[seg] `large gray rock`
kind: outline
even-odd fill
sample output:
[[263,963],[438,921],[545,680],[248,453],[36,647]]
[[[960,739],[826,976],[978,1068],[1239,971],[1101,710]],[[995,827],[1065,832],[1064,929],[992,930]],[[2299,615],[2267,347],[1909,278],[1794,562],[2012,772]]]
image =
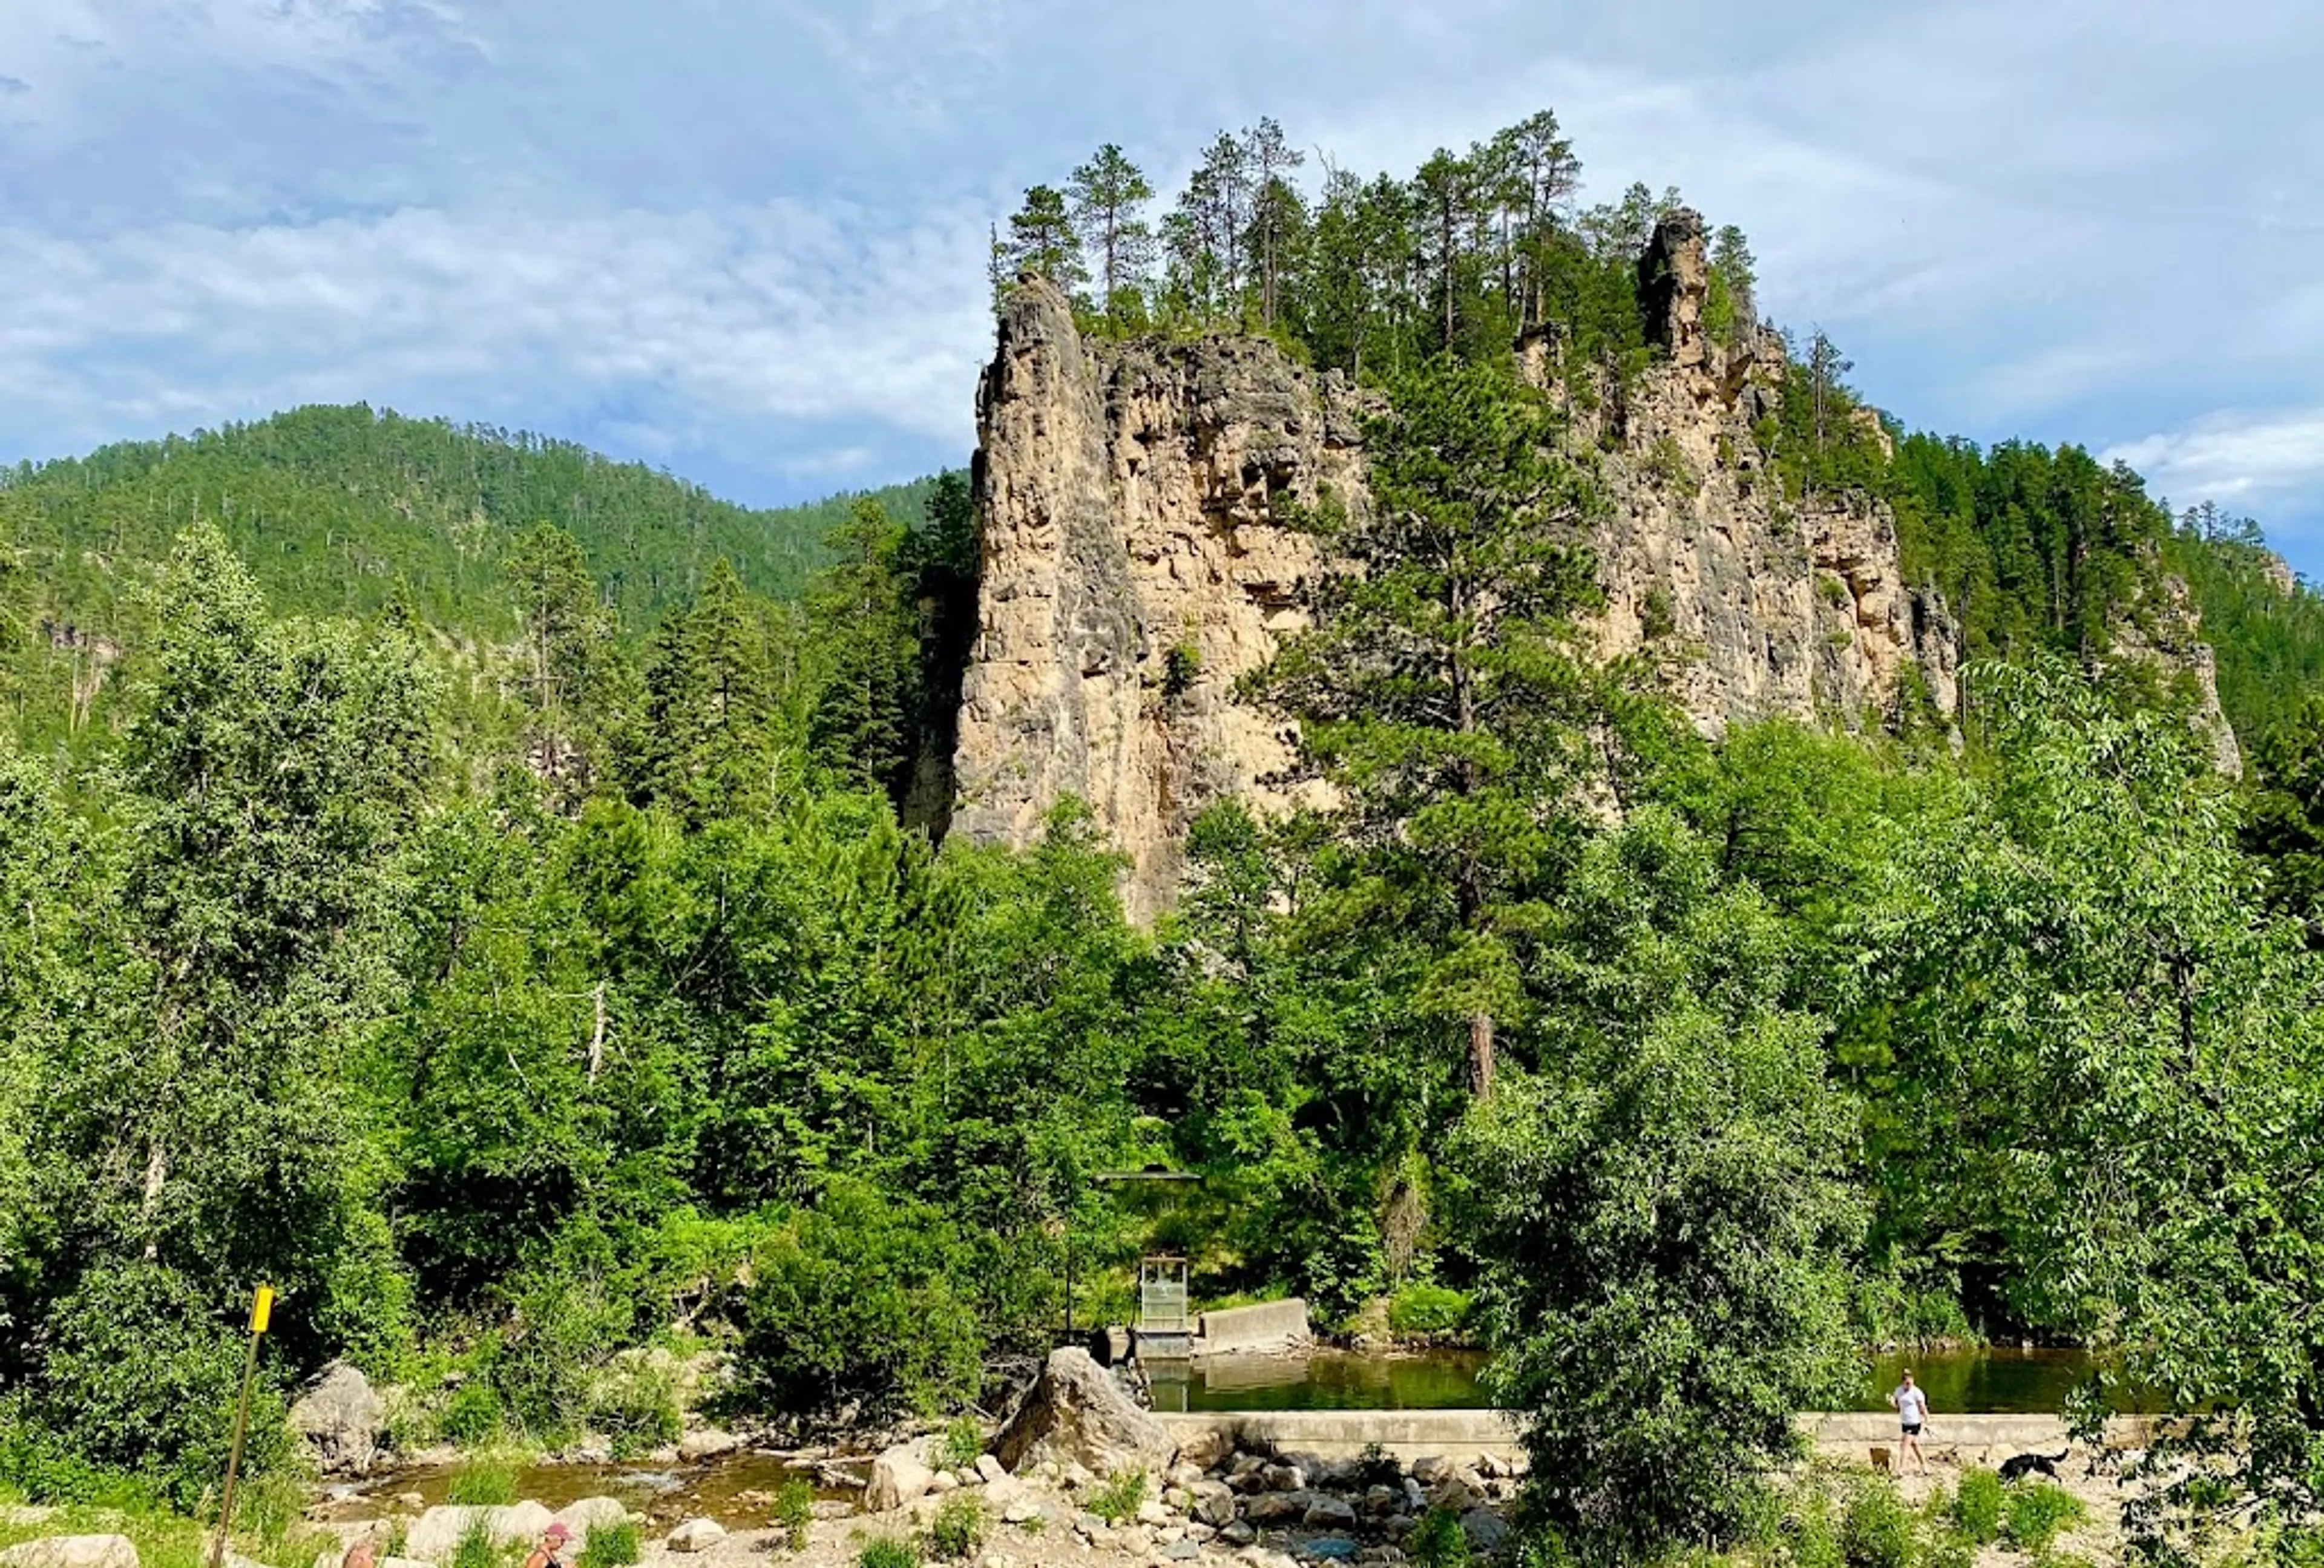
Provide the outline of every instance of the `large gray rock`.
[[1462,1526],[1471,1543],[1478,1551],[1489,1554],[1498,1553],[1508,1544],[1511,1535],[1510,1526],[1494,1512],[1481,1507],[1471,1509],[1462,1517]]
[[628,1512],[626,1507],[618,1498],[598,1496],[579,1499],[555,1511],[555,1519],[565,1524],[574,1536],[577,1545],[584,1543],[595,1530],[625,1523]]
[[722,1526],[711,1519],[699,1517],[682,1522],[668,1537],[668,1547],[674,1553],[692,1554],[707,1551],[726,1538],[727,1533]]
[[136,1546],[124,1536],[107,1534],[46,1537],[24,1543],[0,1553],[0,1568],[141,1568]]
[[1055,1351],[997,1435],[991,1451],[1013,1471],[1043,1460],[1078,1465],[1102,1475],[1138,1470],[1159,1476],[1176,1459],[1176,1445],[1167,1431],[1151,1414],[1140,1408],[1082,1349],[1070,1347]]
[[323,1473],[366,1473],[379,1456],[386,1421],[386,1406],[360,1370],[342,1361],[327,1366],[290,1410],[290,1423]]
[[537,1500],[503,1506],[446,1505],[429,1508],[410,1526],[405,1544],[405,1554],[439,1564],[449,1562],[470,1529],[480,1526],[495,1545],[530,1545],[538,1540],[557,1517]]
[[903,1508],[925,1496],[936,1483],[936,1473],[922,1459],[919,1444],[903,1443],[886,1450],[875,1460],[864,1493],[864,1508],[871,1512],[886,1512]]

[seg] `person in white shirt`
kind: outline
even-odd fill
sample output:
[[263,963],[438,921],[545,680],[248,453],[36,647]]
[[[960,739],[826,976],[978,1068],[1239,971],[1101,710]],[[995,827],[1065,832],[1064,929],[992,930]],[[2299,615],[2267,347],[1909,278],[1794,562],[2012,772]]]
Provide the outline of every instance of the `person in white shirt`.
[[1905,1455],[1911,1456],[1918,1472],[1926,1474],[1927,1467],[1918,1441],[1930,1412],[1925,1392],[1916,1386],[1912,1371],[1906,1370],[1903,1374],[1901,1385],[1887,1396],[1888,1402],[1898,1411],[1901,1425],[1899,1471]]

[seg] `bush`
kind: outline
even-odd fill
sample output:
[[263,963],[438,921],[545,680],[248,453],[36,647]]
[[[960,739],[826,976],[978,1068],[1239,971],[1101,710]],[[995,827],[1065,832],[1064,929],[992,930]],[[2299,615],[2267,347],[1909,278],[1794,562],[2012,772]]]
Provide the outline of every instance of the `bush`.
[[2001,1531],[2005,1502],[2004,1486],[1997,1473],[1991,1469],[1975,1468],[1962,1473],[1953,1502],[1952,1521],[1963,1536],[1978,1545],[1987,1545],[1997,1539]]
[[973,1417],[964,1415],[954,1419],[945,1428],[938,1456],[940,1468],[956,1470],[973,1466],[985,1451],[983,1432]]
[[1875,1477],[1860,1481],[1850,1493],[1841,1517],[1839,1536],[1841,1556],[1849,1568],[1912,1568],[1915,1554],[1915,1519],[1893,1484],[1885,1479]]
[[908,1539],[890,1536],[873,1538],[862,1547],[857,1557],[858,1568],[922,1568],[922,1556],[918,1547]]
[[1089,1509],[1111,1525],[1118,1525],[1134,1517],[1139,1508],[1147,1499],[1147,1473],[1142,1470],[1116,1472],[1089,1498]]
[[962,1403],[978,1392],[982,1340],[977,1319],[950,1272],[953,1231],[935,1213],[851,1182],[835,1181],[819,1208],[798,1215],[767,1240],[753,1266],[754,1282],[740,1302],[735,1394],[777,1411],[821,1416],[854,1402],[864,1421]]
[[1430,1508],[1408,1538],[1406,1548],[1408,1555],[1424,1568],[1468,1568],[1472,1557],[1471,1545],[1458,1512],[1449,1507],[1440,1506]]
[[504,1506],[519,1501],[520,1467],[512,1456],[503,1454],[481,1454],[470,1457],[452,1477],[447,1489],[447,1501],[457,1506]]
[[2010,1542],[2026,1553],[2037,1555],[2043,1554],[2060,1532],[2087,1517],[2083,1503],[2063,1489],[2049,1482],[2029,1482],[2006,1490],[2006,1534]]
[[811,1485],[805,1480],[795,1476],[784,1481],[774,1495],[773,1521],[783,1532],[789,1550],[802,1550],[807,1543],[809,1528],[813,1520],[815,1498]]
[[477,1518],[469,1526],[457,1543],[449,1568],[504,1568],[503,1559],[511,1554],[493,1541],[488,1524],[482,1518]]
[[1459,1332],[1467,1324],[1472,1303],[1464,1292],[1436,1285],[1415,1284],[1397,1291],[1390,1300],[1388,1317],[1391,1330],[1398,1333],[1423,1334],[1446,1334]]
[[962,1561],[973,1556],[990,1531],[991,1514],[983,1500],[973,1492],[956,1491],[946,1496],[938,1506],[927,1532],[930,1549],[936,1557],[949,1561]]
[[[36,1463],[49,1479],[81,1489],[105,1470],[141,1476],[189,1510],[225,1471],[246,1342],[238,1314],[224,1317],[192,1283],[166,1267],[143,1262],[91,1271],[50,1314],[44,1331],[49,1349],[40,1378],[19,1418],[46,1437],[38,1445],[54,1460],[73,1455],[72,1464]],[[284,1467],[292,1456],[286,1407],[263,1379],[253,1395],[242,1473],[254,1478]]]
[[438,1434],[446,1440],[463,1446],[478,1445],[505,1435],[505,1416],[498,1393],[482,1378],[470,1378],[453,1390],[436,1423]]
[[609,1438],[616,1458],[628,1458],[678,1440],[683,1432],[683,1417],[679,1398],[681,1370],[673,1358],[658,1353],[625,1353],[604,1372],[589,1401],[588,1425]]
[[576,1568],[631,1568],[641,1559],[642,1541],[638,1526],[626,1521],[602,1526],[591,1530],[577,1558]]

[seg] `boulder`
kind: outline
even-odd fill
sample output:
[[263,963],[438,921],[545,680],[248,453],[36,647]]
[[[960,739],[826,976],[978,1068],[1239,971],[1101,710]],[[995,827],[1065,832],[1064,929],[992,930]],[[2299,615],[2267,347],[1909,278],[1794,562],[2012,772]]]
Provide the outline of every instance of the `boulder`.
[[120,1535],[105,1534],[46,1537],[23,1543],[0,1553],[0,1568],[141,1568],[137,1549],[128,1538]]
[[1307,1528],[1342,1531],[1353,1529],[1357,1523],[1356,1510],[1345,1499],[1329,1495],[1318,1495],[1305,1511],[1301,1523]]
[[386,1405],[359,1370],[342,1361],[327,1366],[290,1409],[289,1421],[323,1474],[368,1472],[380,1453],[386,1423]]
[[1217,1539],[1231,1546],[1248,1546],[1257,1539],[1257,1531],[1253,1526],[1237,1519],[1219,1527]]
[[573,1532],[577,1544],[584,1543],[595,1530],[624,1523],[628,1517],[625,1504],[612,1497],[598,1496],[579,1499],[556,1511],[554,1518]]
[[715,1521],[702,1517],[685,1521],[673,1529],[667,1540],[668,1546],[674,1553],[691,1554],[706,1551],[725,1538],[727,1531]]
[[979,1456],[975,1463],[976,1473],[983,1482],[989,1486],[1008,1477],[1007,1468],[993,1455],[987,1453]]
[[1475,1508],[1462,1516],[1462,1526],[1472,1546],[1481,1553],[1497,1553],[1507,1545],[1511,1536],[1511,1527],[1496,1514],[1483,1508]]
[[1071,1462],[1102,1474],[1141,1470],[1154,1476],[1165,1472],[1176,1458],[1176,1445],[1167,1429],[1149,1413],[1140,1408],[1082,1349],[1069,1347],[1055,1351],[1001,1430],[993,1443],[993,1452],[1011,1471],[1045,1459]]
[[429,1508],[410,1526],[405,1542],[405,1554],[429,1563],[448,1563],[471,1528],[481,1525],[494,1545],[533,1544],[557,1517],[537,1500],[500,1507],[450,1505]]
[[1194,1501],[1190,1511],[1194,1518],[1209,1526],[1222,1527],[1232,1522],[1235,1516],[1235,1493],[1224,1482],[1204,1479],[1190,1489]]
[[1305,1492],[1284,1492],[1268,1491],[1250,1495],[1244,1499],[1240,1511],[1242,1519],[1259,1526],[1287,1524],[1303,1518],[1314,1499],[1312,1494]]
[[678,1443],[678,1454],[682,1462],[694,1463],[731,1454],[742,1447],[742,1438],[715,1427],[686,1433]]
[[1262,1483],[1266,1490],[1280,1492],[1297,1492],[1308,1490],[1309,1480],[1300,1466],[1288,1464],[1275,1464],[1266,1467],[1262,1473]]
[[918,1443],[901,1443],[887,1449],[874,1461],[864,1495],[864,1508],[871,1512],[887,1512],[900,1508],[927,1494],[936,1480],[934,1471],[921,1459]]
[[1014,1526],[1022,1525],[1044,1517],[1044,1510],[1041,1505],[1028,1493],[1022,1493],[1001,1505],[1001,1517],[1004,1523]]
[[1234,1450],[1231,1432],[1217,1427],[1208,1427],[1186,1433],[1182,1438],[1179,1453],[1183,1462],[1200,1470],[1208,1471],[1227,1459]]

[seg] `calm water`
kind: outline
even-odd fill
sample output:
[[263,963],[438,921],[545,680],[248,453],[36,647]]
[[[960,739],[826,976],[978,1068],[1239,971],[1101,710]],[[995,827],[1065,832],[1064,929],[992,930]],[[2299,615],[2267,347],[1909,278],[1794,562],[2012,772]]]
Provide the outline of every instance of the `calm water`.
[[[543,1464],[524,1469],[517,1478],[516,1496],[558,1508],[586,1497],[612,1496],[665,1526],[704,1514],[738,1528],[771,1524],[775,1492],[794,1477],[807,1479],[823,1499],[853,1499],[860,1486],[836,1487],[813,1470],[801,1469],[775,1455],[746,1452],[696,1465],[663,1468],[632,1464]],[[336,1490],[327,1517],[370,1517],[383,1499],[415,1493],[428,1507],[446,1502],[457,1466],[414,1466],[377,1478],[357,1488]]]
[[[1207,1361],[1192,1366],[1184,1380],[1154,1379],[1151,1394],[1156,1409],[1183,1411],[1472,1408],[1489,1405],[1478,1383],[1488,1357],[1476,1351],[1436,1351],[1389,1357],[1320,1350],[1306,1357],[1262,1357]],[[1880,1411],[1907,1366],[1929,1394],[1933,1413],[2045,1413],[2058,1410],[2069,1391],[2093,1369],[2093,1360],[2085,1351],[1987,1349],[1866,1358],[1863,1379],[1849,1408]]]

